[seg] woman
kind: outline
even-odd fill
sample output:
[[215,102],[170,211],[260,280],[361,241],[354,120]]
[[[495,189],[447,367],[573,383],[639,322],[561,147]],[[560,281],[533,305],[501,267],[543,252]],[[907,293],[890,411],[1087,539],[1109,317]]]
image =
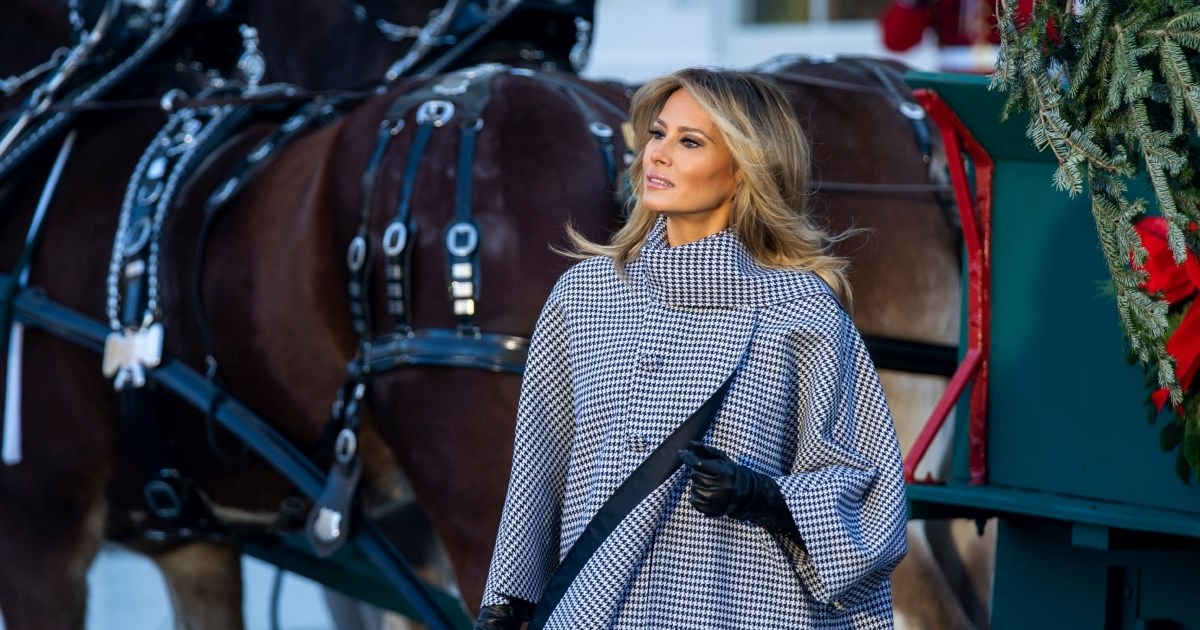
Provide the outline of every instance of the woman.
[[[510,485],[477,628],[519,628],[533,604],[551,628],[874,628],[891,627],[890,573],[906,552],[904,491],[899,450],[885,398],[859,335],[838,300],[849,297],[843,260],[829,254],[830,239],[814,226],[805,208],[809,169],[807,144],[786,96],[765,78],[737,72],[690,68],[650,82],[633,96],[631,122],[642,134],[630,175],[636,200],[628,222],[605,246],[572,235],[582,261],[563,275],[550,296],[535,330],[521,396]],[[666,476],[619,512],[603,506],[628,477],[633,485],[665,450],[660,447],[705,400],[720,406],[710,427],[681,451],[670,451]],[[576,565],[569,579],[550,581],[559,563]],[[592,538],[593,520],[610,522],[611,534]],[[581,539],[582,559],[563,556]],[[543,595],[557,590],[562,598],[548,604]]]

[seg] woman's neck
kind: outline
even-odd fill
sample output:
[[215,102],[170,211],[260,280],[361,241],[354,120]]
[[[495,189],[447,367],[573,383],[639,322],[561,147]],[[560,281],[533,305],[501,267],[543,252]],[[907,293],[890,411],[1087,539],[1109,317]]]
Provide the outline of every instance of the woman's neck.
[[698,241],[728,228],[728,221],[726,217],[706,216],[697,216],[693,217],[674,215],[666,215],[665,227],[667,243],[669,247],[673,247]]

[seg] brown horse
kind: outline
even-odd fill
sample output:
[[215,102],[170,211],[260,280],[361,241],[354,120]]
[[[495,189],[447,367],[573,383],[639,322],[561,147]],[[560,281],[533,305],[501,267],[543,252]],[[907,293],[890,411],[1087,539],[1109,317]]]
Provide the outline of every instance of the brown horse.
[[[829,63],[784,59],[763,65],[790,93],[813,144],[814,176],[819,182],[812,207],[836,231],[853,228],[867,229],[840,245],[840,252],[851,258],[855,324],[868,339],[908,340],[946,346],[958,345],[960,292],[960,235],[954,212],[944,201],[944,161],[935,129],[927,145],[920,127],[924,123],[898,73],[900,66],[850,59]],[[909,522],[909,553],[893,575],[893,586],[898,628],[968,628],[987,625],[994,529],[981,538],[972,522]],[[892,410],[902,451],[907,453],[947,385],[945,375],[921,373],[877,358],[881,379]],[[934,450],[925,459],[925,469],[945,478],[948,452]],[[938,443],[945,449],[947,434]]]
[[[23,380],[21,461],[0,466],[0,556],[8,567],[21,567],[0,580],[0,613],[9,628],[72,628],[82,626],[86,599],[86,572],[103,539],[119,539],[146,520],[132,438],[121,430],[117,402],[111,383],[97,371],[97,355],[86,349],[30,327],[25,335],[20,373]],[[138,107],[79,113],[70,152],[62,133],[22,162],[13,175],[0,182],[0,269],[14,270],[41,196],[49,200],[40,242],[30,268],[29,285],[39,287],[56,302],[98,319],[105,316],[105,249],[111,251],[124,185],[135,163],[166,118],[157,108]],[[239,553],[228,544],[204,545],[147,544],[144,548],[164,571],[182,626],[241,627]],[[6,3],[0,29],[16,28],[22,35],[0,37],[0,76],[18,75],[50,59],[55,48],[72,46],[66,3]],[[190,39],[170,43],[146,63],[152,70],[116,88],[109,96],[119,101],[156,102],[166,90],[179,88],[194,92],[204,79],[187,65],[215,66],[225,61]],[[44,192],[56,153],[65,158],[60,183]],[[6,114],[41,80],[38,76],[13,97],[2,102]],[[97,23],[100,5],[84,3],[82,18],[90,28]],[[182,422],[192,422],[176,405],[164,410]]]
[[[305,451],[316,452],[328,422],[328,409],[357,350],[343,260],[358,227],[359,208],[367,206],[372,237],[378,240],[398,203],[415,128],[411,114],[379,162],[374,194],[364,202],[363,175],[388,106],[416,84],[407,84],[369,101],[339,122],[294,142],[223,211],[206,247],[202,306],[214,356],[230,395],[247,403]],[[10,628],[76,627],[82,617],[85,570],[104,536],[132,541],[146,525],[132,440],[122,431],[111,383],[100,375],[96,354],[32,329],[25,338],[25,458],[21,464],[0,469],[0,504],[21,508],[0,513],[0,559],[24,570],[18,579],[0,579],[0,608]],[[791,90],[811,132],[822,190],[813,205],[834,227],[868,227],[862,237],[844,244],[855,265],[856,317],[864,333],[947,343],[956,342],[958,271],[954,235],[931,191],[920,145],[875,76],[860,64],[839,63],[779,68],[775,77]],[[619,220],[611,182],[577,105],[563,90],[527,76],[501,72],[493,80],[474,159],[473,217],[480,231],[477,326],[485,332],[526,337],[552,282],[568,263],[547,251],[567,220],[599,239]],[[373,377],[360,438],[367,491],[387,496],[402,469],[449,553],[466,606],[477,604],[504,493],[519,378],[461,367],[407,367]],[[126,110],[85,119],[56,200],[29,280],[55,300],[97,318],[104,318],[105,272],[126,179],[164,117]],[[205,417],[162,394],[154,398],[178,461],[225,523],[254,524],[272,518],[294,490],[255,458],[226,461],[206,447]],[[411,323],[417,329],[456,329],[460,322],[446,293],[447,263],[443,232],[454,216],[457,134],[435,132],[415,179]],[[162,281],[167,353],[203,370],[205,354],[190,295],[201,205],[236,160],[271,127],[265,122],[230,141],[186,188],[164,227]],[[233,541],[140,546],[164,569],[181,623],[198,627],[240,627],[240,575]],[[12,269],[34,206],[54,153],[47,149],[24,169],[22,181],[0,189],[0,269]],[[382,266],[373,275],[372,319],[382,331],[390,321]],[[152,96],[178,84],[178,77],[160,77],[123,96]],[[895,385],[886,373],[890,400],[902,419],[908,384]],[[620,104],[624,90],[591,83],[586,88]],[[907,578],[897,575],[897,607],[904,608]],[[598,108],[608,126],[617,129],[620,118]],[[32,55],[14,70],[30,67],[45,56]],[[851,183],[894,186],[859,189]]]
[[[23,339],[23,459],[0,470],[0,499],[8,507],[0,517],[0,554],[6,565],[30,568],[0,581],[0,609],[9,628],[78,627],[86,595],[85,573],[102,539],[114,539],[148,553],[163,570],[181,626],[240,628],[240,569],[233,539],[146,540],[141,534],[156,525],[142,503],[137,438],[122,429],[112,383],[98,374],[96,354],[30,327]],[[346,185],[349,173],[362,168],[373,134],[345,133],[340,122],[296,143],[226,211],[211,237],[203,301],[216,357],[231,395],[246,401],[262,416],[280,419],[276,428],[299,446],[315,452],[328,422],[328,410],[355,350],[341,271],[336,268],[354,212],[334,213],[329,194],[353,200],[363,192]],[[576,186],[556,196],[576,208],[579,227],[599,238],[617,219],[601,154],[576,150],[592,137],[577,108],[560,87],[513,74],[497,79],[478,148],[480,198],[475,219],[485,236],[480,244],[484,274],[513,282],[510,288],[481,288],[480,325],[525,336],[543,297],[544,282],[520,280],[523,272],[546,278],[547,251],[522,245],[530,235],[544,243],[559,223],[513,228],[543,210],[521,187],[541,159]],[[166,117],[142,107],[86,115],[49,209],[29,281],[57,302],[100,321],[105,320],[105,270],[122,203],[124,182]],[[443,441],[458,431],[473,434],[460,444],[493,452],[495,427],[480,426],[470,412],[514,405],[516,377],[439,369],[422,377],[423,392],[449,384],[472,396],[438,395],[450,403],[439,425],[406,425],[392,416],[421,413],[419,395],[394,405],[377,423],[367,410],[360,438],[368,496],[394,496],[399,460],[410,470],[430,471],[442,492],[424,491],[430,515],[444,517],[437,500],[467,500],[482,514],[497,511],[504,483],[492,474],[483,485],[471,474],[436,473],[453,445],[441,445],[422,434],[437,429]],[[160,391],[151,395],[172,455],[226,527],[247,527],[275,518],[294,490],[255,458],[225,461],[207,447],[205,416]],[[190,284],[202,202],[252,144],[279,124],[256,125],[224,144],[184,189],[163,228],[160,309],[169,326],[164,353],[203,370],[204,362]],[[2,261],[6,271],[14,268],[54,151],[50,146],[29,159],[4,186]],[[431,144],[414,198],[418,260],[432,243],[440,243],[441,173],[453,161],[452,141],[437,138]],[[459,558],[486,556],[491,544],[470,512],[459,509],[436,523]],[[123,101],[139,101],[178,87],[194,88],[169,69],[113,94]],[[445,319],[433,306],[440,282],[418,278],[414,283],[414,324]],[[380,203],[395,203],[396,166],[412,136],[401,134],[380,168]],[[364,106],[353,119],[377,128],[381,111],[403,88]],[[313,265],[287,263],[282,252],[304,252]],[[258,357],[246,357],[247,342],[265,351],[282,338],[284,344]],[[376,406],[394,388],[378,378]],[[282,308],[289,314],[267,323],[264,308]],[[386,449],[380,433],[409,445]],[[599,87],[619,103],[621,88]],[[262,270],[287,273],[288,278],[261,277]],[[464,565],[465,584],[479,581]],[[607,111],[608,122],[617,126],[620,117]],[[300,285],[290,281],[311,272]],[[69,265],[59,257],[70,250]]]
[[[922,157],[935,146],[922,147],[917,131],[899,111],[901,103],[887,86],[904,94],[891,68],[880,78],[877,65],[849,62],[797,65],[775,69],[775,77],[789,89],[812,134],[821,188],[813,206],[835,231],[851,227],[867,229],[841,246],[853,258],[857,321],[865,334],[953,345],[957,341],[958,277],[957,234],[929,181],[932,168]],[[489,473],[507,469],[508,444],[496,449],[497,435],[508,436],[517,387],[515,378],[466,370],[408,368],[374,378],[374,424],[407,474],[449,549],[466,603],[471,606],[480,589],[503,492],[503,478]],[[519,276],[522,300],[508,302],[479,321],[484,330],[527,335],[545,292],[566,262],[545,256],[544,244],[560,236],[558,226],[571,218],[587,232],[598,233],[603,227],[580,218],[581,209],[591,207],[591,221],[612,221],[612,210],[560,197],[578,191],[579,163],[564,171],[568,155],[540,153],[570,145],[533,139],[534,122],[513,126],[489,121],[484,128],[513,137],[496,141],[498,154],[506,155],[502,193],[476,200],[482,221],[491,205],[526,215],[542,193],[562,200],[557,220],[549,223],[507,217],[485,232],[500,233],[508,243],[483,258],[483,269],[503,269],[481,288],[488,296],[510,301],[506,280]],[[921,524],[913,525],[913,552],[896,578],[897,604],[903,619],[918,627],[964,627],[969,623],[936,564]],[[362,203],[361,173],[386,104],[375,100],[344,120],[336,165],[298,179],[314,182],[311,195],[341,208],[359,208]],[[425,235],[415,263],[443,265],[415,278],[414,321],[420,327],[453,327],[443,279],[447,276],[439,228],[450,222],[450,176],[414,206],[442,210],[418,231]],[[885,370],[883,376],[907,446],[944,386],[945,378]],[[268,347],[287,348],[286,339],[314,332],[309,328],[279,329],[279,323],[297,312],[294,299],[265,298],[263,303],[244,306],[272,328],[254,331],[254,336],[279,335]],[[347,279],[322,277],[300,284],[308,301],[297,310],[328,313]],[[238,250],[270,251],[238,242],[227,251],[240,273],[294,278],[295,267],[264,256],[252,256],[262,269],[233,254]],[[299,394],[291,388],[305,376],[291,371],[311,368],[289,354],[255,373],[279,374],[274,400]],[[373,234],[383,234],[389,209],[394,208],[404,159],[397,154],[391,195],[375,200]],[[232,222],[249,221],[239,234],[280,233],[267,214],[238,212]],[[343,215],[337,244],[325,254],[332,257],[347,246],[354,232]],[[590,152],[578,120],[571,155],[577,160]],[[350,357],[350,326],[345,321],[331,329],[344,336],[345,349],[334,367]],[[492,106],[503,104],[506,85],[520,79],[498,78]],[[229,311],[213,316],[235,323],[250,320],[249,313]],[[259,183],[251,194],[273,195],[285,185]],[[382,421],[383,410],[403,410],[398,421]],[[546,108],[533,103],[526,114],[541,120]],[[230,354],[238,353],[242,333],[231,338]],[[221,287],[232,295],[251,281]],[[390,318],[377,301],[376,322]],[[303,168],[297,163],[286,168],[288,180]],[[591,192],[607,191],[603,181],[595,181]],[[280,205],[264,196],[255,206]],[[500,410],[494,419],[480,419],[485,411]],[[325,228],[308,238],[319,244]],[[313,286],[324,286],[329,293],[313,294]],[[453,160],[450,152],[428,160]],[[386,294],[381,279],[373,293]],[[488,163],[482,145],[478,163]],[[348,311],[340,306],[325,318]],[[587,166],[596,178],[599,164]],[[289,410],[294,414],[314,400]],[[446,391],[471,393],[447,397]],[[590,203],[607,204],[606,196]],[[328,382],[337,375],[331,365]]]

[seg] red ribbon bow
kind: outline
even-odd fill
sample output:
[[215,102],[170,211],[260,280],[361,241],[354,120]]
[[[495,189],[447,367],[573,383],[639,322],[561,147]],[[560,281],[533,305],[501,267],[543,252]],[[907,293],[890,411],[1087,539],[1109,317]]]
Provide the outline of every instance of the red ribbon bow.
[[[1176,264],[1167,240],[1167,221],[1160,217],[1145,217],[1133,225],[1149,255],[1141,268],[1149,275],[1141,285],[1150,294],[1160,294],[1173,306],[1193,298],[1200,289],[1200,261],[1190,250],[1183,265]],[[1183,389],[1189,389],[1200,368],[1200,309],[1190,308],[1166,343],[1166,350],[1176,361],[1176,376]],[[1169,389],[1163,388],[1152,393],[1151,397],[1160,411],[1169,397]]]

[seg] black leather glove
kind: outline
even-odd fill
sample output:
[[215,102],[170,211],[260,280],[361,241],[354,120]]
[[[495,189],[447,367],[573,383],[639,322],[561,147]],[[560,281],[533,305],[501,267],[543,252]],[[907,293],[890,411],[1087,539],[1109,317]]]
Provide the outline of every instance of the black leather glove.
[[510,603],[485,606],[481,609],[473,630],[519,630],[524,622],[527,621],[534,607],[533,603],[517,598],[510,598]]
[[717,448],[693,440],[688,449],[679,450],[680,460],[692,469],[692,489],[690,501],[694,508],[709,517],[726,516],[734,519],[752,521],[772,532],[789,535],[799,542],[799,531],[778,485],[772,478],[737,464]]

